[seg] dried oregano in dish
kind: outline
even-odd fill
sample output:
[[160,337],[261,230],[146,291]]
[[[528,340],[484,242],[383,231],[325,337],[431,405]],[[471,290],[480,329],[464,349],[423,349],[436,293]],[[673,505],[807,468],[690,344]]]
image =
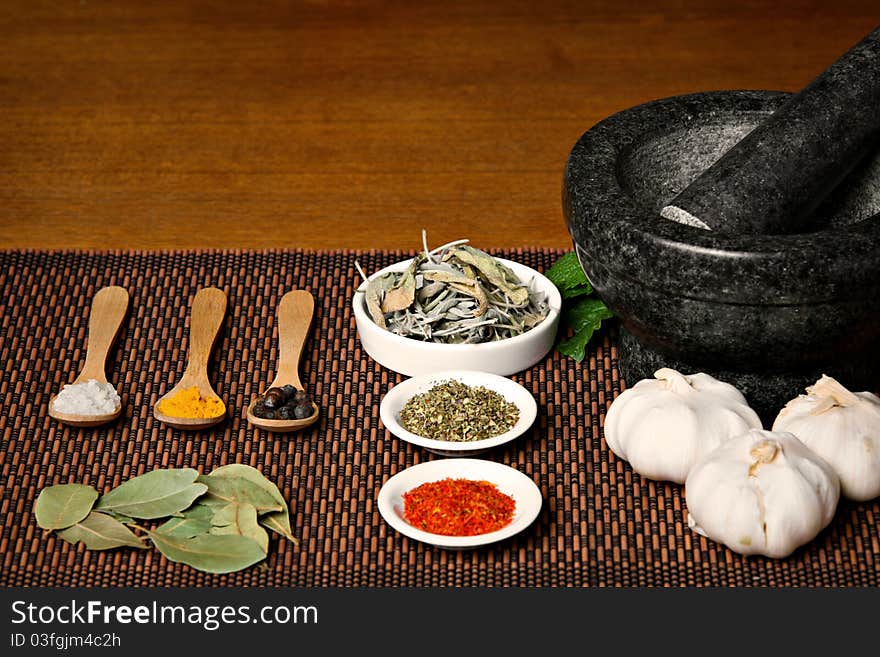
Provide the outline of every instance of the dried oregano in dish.
[[398,335],[424,341],[452,344],[483,343],[518,336],[541,323],[550,312],[546,295],[534,289],[529,282],[521,281],[509,267],[488,253],[467,245],[467,240],[458,240],[432,250],[428,249],[423,231],[423,250],[410,263],[405,271],[386,273],[369,280],[359,265],[354,263],[366,282],[365,297],[368,314],[377,325]]
[[434,440],[461,441],[478,441],[501,435],[514,427],[520,418],[519,407],[507,400],[499,393],[484,386],[471,386],[457,380],[446,380],[435,385],[426,392],[412,396],[401,409],[399,421],[402,427],[413,434]]

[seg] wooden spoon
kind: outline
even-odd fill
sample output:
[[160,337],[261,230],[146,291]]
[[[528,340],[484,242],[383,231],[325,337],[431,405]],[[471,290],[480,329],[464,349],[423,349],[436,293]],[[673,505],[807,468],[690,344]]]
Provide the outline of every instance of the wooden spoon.
[[199,290],[192,301],[187,366],[179,382],[156,402],[153,408],[153,415],[160,422],[179,429],[192,430],[208,427],[220,422],[226,416],[226,407],[216,416],[204,418],[191,418],[166,415],[159,410],[159,403],[185,389],[195,386],[203,398],[219,398],[208,378],[208,363],[226,311],[227,301],[225,293],[217,288],[210,287]]
[[[89,318],[86,358],[81,371],[73,383],[84,383],[92,379],[102,383],[108,383],[105,370],[108,354],[119,333],[129,305],[129,294],[123,287],[109,286],[99,290],[93,297]],[[121,414],[122,406],[120,402],[113,412],[97,415],[85,415],[65,413],[54,410],[54,403],[57,395],[53,395],[49,402],[49,415],[63,423],[80,427],[94,427],[115,420]]]
[[[284,295],[280,301],[277,313],[279,356],[275,380],[266,388],[279,387],[289,383],[298,389],[304,389],[299,376],[299,363],[314,314],[314,297],[306,290],[294,290]],[[304,419],[276,420],[264,419],[252,414],[256,398],[248,408],[247,419],[250,424],[268,431],[283,433],[296,431],[312,424],[318,419],[319,411],[318,406],[312,401],[313,413]]]

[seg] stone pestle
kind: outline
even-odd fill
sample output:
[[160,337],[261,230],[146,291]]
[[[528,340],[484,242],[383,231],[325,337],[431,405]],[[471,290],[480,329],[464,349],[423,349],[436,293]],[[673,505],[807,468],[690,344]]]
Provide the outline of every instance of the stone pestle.
[[880,31],[879,27],[844,54],[805,88],[795,95],[730,149],[661,209],[661,216],[682,223],[716,231],[744,234],[782,234],[804,232],[814,221],[813,213],[819,205],[868,152],[880,145]]

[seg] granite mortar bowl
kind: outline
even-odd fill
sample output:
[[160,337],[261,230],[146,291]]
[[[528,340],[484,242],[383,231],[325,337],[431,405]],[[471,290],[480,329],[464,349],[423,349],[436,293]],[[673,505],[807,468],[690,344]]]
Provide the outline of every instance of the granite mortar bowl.
[[563,210],[579,261],[596,291],[620,319],[619,366],[628,386],[665,365],[689,373],[701,370],[737,386],[767,424],[783,406],[826,372],[852,389],[877,391],[880,345],[880,155],[861,163],[820,207],[800,233],[781,235],[750,235],[708,231],[662,218],[659,210],[724,153],[785,101],[788,93],[764,91],[716,91],[672,97],[649,102],[612,115],[585,132],[571,150],[564,173]]

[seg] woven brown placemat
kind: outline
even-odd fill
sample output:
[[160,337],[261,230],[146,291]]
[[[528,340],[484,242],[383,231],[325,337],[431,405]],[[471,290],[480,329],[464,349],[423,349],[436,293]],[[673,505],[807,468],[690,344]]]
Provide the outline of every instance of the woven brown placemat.
[[[0,586],[282,586],[315,587],[874,586],[878,581],[880,503],[842,503],[830,527],[788,559],[745,558],[688,530],[681,486],[645,480],[607,450],[600,429],[607,404],[621,391],[613,326],[596,335],[582,364],[553,352],[537,365],[512,377],[533,392],[540,412],[533,428],[521,438],[482,456],[517,468],[538,483],[545,501],[539,517],[527,530],[498,544],[467,551],[443,550],[404,537],[384,523],[375,504],[379,488],[390,476],[415,463],[439,457],[395,438],[379,422],[379,402],[388,388],[404,378],[376,364],[361,349],[349,303],[359,279],[353,264],[356,258],[368,273],[412,254],[404,252],[322,252],[281,250],[260,252],[0,252],[0,371],[2,498],[0,505]],[[33,503],[43,486],[76,481],[91,484],[101,492],[155,467],[193,467],[203,472],[232,461],[251,464],[275,481],[289,502],[297,546],[272,535],[267,562],[238,573],[212,576],[166,560],[156,549],[89,551],[45,533],[34,523]],[[301,373],[324,409],[319,424],[286,438],[251,429],[244,417],[247,402],[273,377],[277,351],[274,313],[282,294],[294,288],[308,289],[316,296],[316,316]],[[95,429],[65,428],[47,415],[48,400],[82,366],[91,298],[100,287],[113,284],[127,288],[132,305],[108,364],[108,376],[121,393],[125,413],[115,424]],[[149,408],[184,371],[190,299],[199,288],[212,285],[228,293],[228,311],[210,367],[215,386],[230,408],[229,419],[205,432],[183,432],[155,423]],[[491,251],[544,272],[561,253],[550,249]]]

